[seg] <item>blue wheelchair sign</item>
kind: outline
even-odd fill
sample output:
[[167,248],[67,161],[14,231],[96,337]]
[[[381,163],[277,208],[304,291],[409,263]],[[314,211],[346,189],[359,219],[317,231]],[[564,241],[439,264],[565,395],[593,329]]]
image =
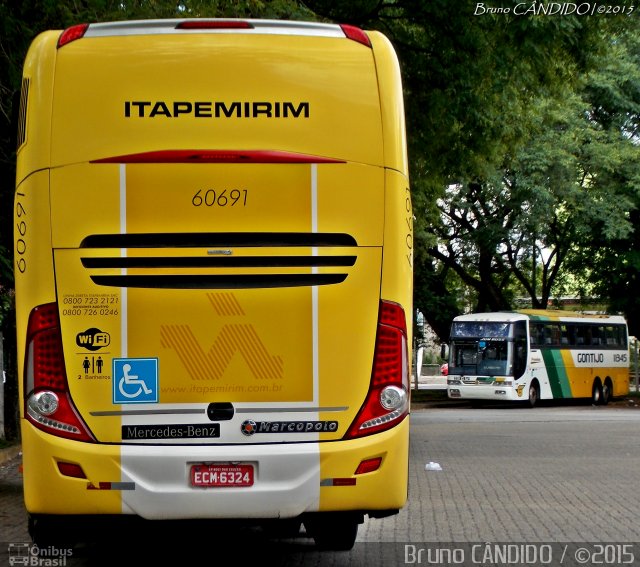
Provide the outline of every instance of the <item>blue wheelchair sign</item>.
[[125,358],[121,359],[115,358],[113,362],[113,372],[112,376],[113,388],[113,404],[139,403],[158,403],[158,358]]

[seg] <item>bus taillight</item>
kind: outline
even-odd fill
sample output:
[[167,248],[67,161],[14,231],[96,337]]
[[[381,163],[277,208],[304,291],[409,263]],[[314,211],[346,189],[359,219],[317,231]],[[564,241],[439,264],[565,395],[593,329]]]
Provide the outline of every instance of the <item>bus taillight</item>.
[[94,438],[77,413],[70,396],[64,362],[60,327],[56,302],[35,307],[30,314],[27,332],[27,352],[25,364],[25,416],[34,425],[45,432],[62,437],[84,441],[93,442]]
[[361,29],[355,26],[350,25],[346,24],[341,24],[340,28],[341,27],[347,38],[362,44],[367,47],[372,47],[371,41],[366,33]]
[[380,304],[380,312],[376,340],[373,367],[369,390],[364,404],[345,436],[348,439],[373,434],[389,429],[402,421],[408,413],[409,407],[408,393],[409,389],[408,350],[406,320],[403,308],[399,304],[382,300]]
[[82,38],[85,34],[90,24],[79,24],[70,27],[64,30],[60,36],[58,40],[57,47],[58,49],[74,41]]
[[235,29],[253,29],[254,27],[250,22],[241,20],[186,20],[177,24],[174,29],[185,30],[202,30]]

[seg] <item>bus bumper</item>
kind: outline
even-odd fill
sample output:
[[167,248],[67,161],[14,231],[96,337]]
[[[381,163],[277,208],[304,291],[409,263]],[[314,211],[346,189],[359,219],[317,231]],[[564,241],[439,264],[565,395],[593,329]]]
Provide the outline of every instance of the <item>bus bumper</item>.
[[[231,445],[114,445],[83,443],[51,436],[24,422],[22,426],[24,491],[26,509],[30,514],[65,515],[127,514],[149,519],[249,519],[295,518],[307,512],[354,511],[383,516],[385,511],[396,511],[404,506],[407,496],[409,417],[389,431],[354,440],[327,442]],[[254,485],[247,487],[200,488],[191,486],[191,465],[205,463],[234,463],[251,464],[254,468]],[[381,460],[377,470],[355,474],[360,462]]]
[[492,401],[527,401],[526,394],[524,385],[513,387],[515,386],[473,384],[448,384],[447,389],[448,397],[452,399],[462,399]]

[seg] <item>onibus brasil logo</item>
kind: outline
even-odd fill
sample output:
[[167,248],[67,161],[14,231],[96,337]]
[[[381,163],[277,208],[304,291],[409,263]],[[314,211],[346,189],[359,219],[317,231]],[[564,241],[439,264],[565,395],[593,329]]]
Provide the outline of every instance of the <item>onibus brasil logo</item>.
[[67,558],[71,557],[73,553],[72,548],[61,548],[54,546],[48,546],[40,547],[36,544],[22,543],[9,543],[8,548],[10,566],[17,566],[21,565],[39,567],[63,567],[67,565]]

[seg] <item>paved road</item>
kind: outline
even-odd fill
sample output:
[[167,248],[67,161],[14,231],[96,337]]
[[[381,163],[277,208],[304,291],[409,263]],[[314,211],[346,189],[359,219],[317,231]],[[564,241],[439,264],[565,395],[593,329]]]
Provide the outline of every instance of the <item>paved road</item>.
[[[392,542],[399,536],[408,541],[631,541],[640,542],[640,411],[633,409],[605,408],[583,405],[570,407],[469,409],[445,409],[420,412],[412,414],[411,480],[409,505],[395,521],[387,521],[383,528],[375,528],[373,522],[361,535],[370,541],[376,537]],[[439,472],[425,471],[425,464],[431,461],[439,463],[443,470]]]
[[[541,407],[532,410],[511,407],[474,409],[467,407],[413,411],[410,474],[410,502],[397,517],[368,521],[362,526],[353,552],[320,554],[306,537],[278,541],[253,528],[221,533],[217,527],[179,533],[156,530],[141,534],[109,533],[109,544],[79,548],[65,565],[102,565],[146,563],[173,558],[178,565],[194,562],[218,565],[214,560],[224,549],[243,559],[229,565],[245,565],[249,560],[263,562],[268,555],[273,565],[341,565],[374,567],[418,562],[418,553],[434,547],[423,542],[441,542],[450,554],[455,547],[469,561],[474,545],[500,541],[512,545],[537,544],[534,553],[546,542],[586,542],[605,545],[611,561],[598,564],[622,564],[633,555],[635,565],[640,565],[640,410],[580,405]],[[28,541],[16,459],[0,467],[0,553],[7,543]],[[430,563],[424,554],[421,564],[447,564],[443,560],[462,556],[432,556]],[[428,462],[437,463],[442,470],[424,470]],[[126,539],[135,545],[131,551],[120,544]],[[477,554],[489,548],[473,549],[475,561],[483,557]],[[0,567],[8,562],[0,554]]]

